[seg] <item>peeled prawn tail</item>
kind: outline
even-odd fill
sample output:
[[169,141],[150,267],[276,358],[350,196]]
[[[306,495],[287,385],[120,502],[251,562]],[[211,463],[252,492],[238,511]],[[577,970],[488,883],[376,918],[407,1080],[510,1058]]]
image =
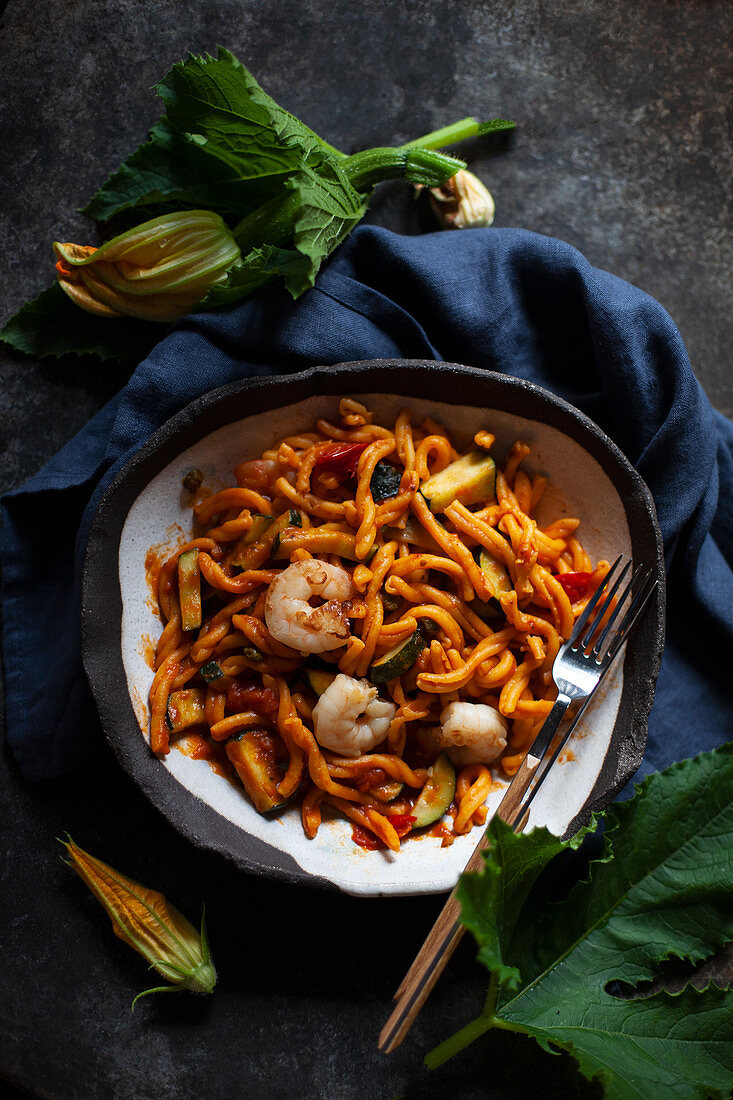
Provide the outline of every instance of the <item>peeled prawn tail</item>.
[[[362,802],[366,800],[364,795],[332,780],[326,762],[312,732],[304,725],[293,704],[287,684],[281,677],[276,677],[275,681],[279,692],[278,727],[288,747],[292,745],[291,762],[285,777],[278,787],[279,793],[285,797],[297,788],[303,772],[303,757],[307,757],[308,769],[312,781],[321,790],[350,802]],[[293,765],[293,759],[297,751],[299,765]],[[297,778],[293,785],[293,779],[297,768]]]

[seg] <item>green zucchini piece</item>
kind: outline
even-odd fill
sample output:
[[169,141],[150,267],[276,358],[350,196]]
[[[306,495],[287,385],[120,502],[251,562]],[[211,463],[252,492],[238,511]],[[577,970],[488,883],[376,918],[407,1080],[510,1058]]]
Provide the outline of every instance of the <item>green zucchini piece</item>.
[[287,751],[279,737],[264,730],[248,730],[226,742],[225,750],[256,810],[261,814],[273,813],[283,808],[287,802],[278,792],[277,787],[282,780],[287,767]]
[[327,672],[321,669],[304,669],[310,687],[319,698],[327,689],[336,677],[335,673]]
[[176,733],[195,725],[201,724],[205,719],[205,710],[206,690],[200,689],[184,689],[171,693],[168,700],[166,715],[166,723],[170,732]]
[[243,535],[240,541],[240,545],[244,546],[248,546],[260,541],[262,537],[273,522],[273,516],[265,514],[252,513],[252,525],[248,531]]
[[494,460],[483,451],[475,450],[457,460],[422,484],[421,491],[433,513],[442,513],[455,499],[466,505],[487,502],[494,497],[496,468]]
[[215,681],[223,677],[224,673],[220,665],[215,660],[211,660],[201,667],[200,672],[203,679],[208,683]]
[[377,547],[373,546],[361,560],[357,557],[355,549],[355,536],[342,531],[314,527],[302,532],[292,531],[284,531],[278,540],[277,547],[272,556],[276,561],[289,559],[294,550],[301,547],[316,555],[335,554],[347,560],[369,562],[377,551]]
[[404,784],[396,780],[391,780],[378,787],[370,789],[370,794],[377,798],[381,802],[390,802],[397,798],[403,789]]
[[513,586],[508,571],[493,555],[483,548],[479,555],[479,566],[487,582],[493,598],[498,600],[500,595],[509,593],[513,590]]
[[387,682],[403,674],[410,669],[417,659],[425,646],[425,637],[419,624],[416,629],[410,637],[393,648],[372,664],[369,670],[369,677],[373,683],[378,684]]
[[455,794],[456,778],[455,770],[449,758],[445,753],[441,753],[432,767],[430,776],[411,812],[411,816],[415,816],[414,828],[421,828],[432,824],[437,821],[443,816],[450,806]]
[[503,613],[501,606],[498,600],[492,598],[487,601],[483,601],[476,597],[468,606],[481,618],[495,620],[501,617]]
[[181,625],[184,632],[200,628],[202,622],[201,577],[198,561],[198,549],[191,549],[179,555],[178,562],[179,597],[182,620]]
[[394,497],[398,494],[402,475],[399,470],[390,463],[381,459],[376,465],[370,481],[370,489],[373,500],[377,503]]
[[[289,510],[276,517],[268,516],[257,517],[263,521],[258,522],[240,539],[228,560],[230,565],[242,569],[259,568],[267,559],[279,543],[279,536],[287,527],[303,525],[300,512]],[[256,527],[255,534],[252,538],[252,530]]]
[[403,529],[386,525],[383,529],[385,539],[416,546],[434,553],[441,553],[440,548],[435,541],[416,519],[409,515]]
[[357,561],[354,546],[354,535],[340,531],[322,530],[316,526],[303,532],[291,531],[284,531],[278,542],[277,548],[273,553],[273,560],[284,560],[289,559],[293,551],[298,548],[303,547],[314,554],[336,554],[348,560]]
[[273,535],[271,550],[272,556],[275,556],[280,544],[282,535],[286,528],[293,527],[302,527],[302,519],[300,513],[291,509],[278,517],[272,529],[268,534]]

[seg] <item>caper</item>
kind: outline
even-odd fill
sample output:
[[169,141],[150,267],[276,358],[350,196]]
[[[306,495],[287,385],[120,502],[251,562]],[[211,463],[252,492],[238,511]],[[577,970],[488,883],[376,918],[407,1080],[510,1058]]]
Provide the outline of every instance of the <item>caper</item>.
[[400,607],[401,599],[400,596],[385,592],[382,596],[383,609],[387,612],[394,612]]
[[203,482],[204,478],[203,472],[198,468],[191,468],[186,474],[182,480],[183,488],[190,493],[196,492],[200,487]]

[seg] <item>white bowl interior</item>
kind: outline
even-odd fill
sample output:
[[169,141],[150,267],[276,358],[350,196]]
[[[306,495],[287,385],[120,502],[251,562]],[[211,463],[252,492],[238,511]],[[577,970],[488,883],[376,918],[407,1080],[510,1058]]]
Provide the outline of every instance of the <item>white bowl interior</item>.
[[[123,608],[121,645],[128,691],[143,736],[148,739],[148,695],[153,676],[149,657],[162,628],[146,573],[146,558],[152,546],[163,556],[187,540],[193,527],[188,494],[182,491],[181,479],[192,466],[202,469],[208,486],[234,485],[233,466],[249,458],[256,457],[281,437],[310,427],[318,417],[336,418],[339,398],[321,396],[229,424],[183,452],[147,485],[128,512],[119,547],[119,572]],[[314,841],[304,836],[297,807],[274,820],[260,816],[242,791],[207,765],[173,749],[161,765],[183,786],[241,829],[290,855],[307,874],[317,875],[356,895],[430,893],[452,889],[477,841],[478,831],[456,840],[450,848],[441,848],[439,838],[424,837],[406,842],[399,853],[368,852],[353,844],[350,823],[340,820],[324,821]],[[603,468],[572,438],[548,425],[503,412],[388,395],[359,395],[383,423],[392,424],[401,407],[410,406],[415,424],[429,416],[447,425],[459,449],[469,446],[474,432],[483,428],[496,434],[495,455],[500,464],[515,440],[521,439],[533,448],[523,467],[531,473],[544,473],[550,483],[537,515],[542,522],[570,514],[582,520],[578,535],[593,560],[631,554],[631,543],[624,503]],[[617,662],[554,770],[533,804],[529,824],[542,824],[561,836],[589,798],[610,744],[623,687],[621,662]],[[490,809],[499,803],[506,781],[497,780],[488,801]]]

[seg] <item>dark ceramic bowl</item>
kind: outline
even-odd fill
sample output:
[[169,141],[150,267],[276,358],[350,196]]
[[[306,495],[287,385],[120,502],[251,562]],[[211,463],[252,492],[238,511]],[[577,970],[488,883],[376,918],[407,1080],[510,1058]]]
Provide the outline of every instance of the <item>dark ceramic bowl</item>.
[[[582,540],[594,559],[627,555],[654,568],[660,585],[615,670],[606,678],[563,764],[554,769],[533,806],[532,819],[562,834],[574,829],[624,787],[641,762],[663,642],[663,572],[662,543],[649,490],[619,450],[596,425],[564,401],[522,380],[448,363],[380,360],[314,368],[294,375],[231,384],[199,398],[160,428],[123,468],[102,499],[90,532],[84,570],[83,611],[83,657],[103,726],[119,761],[169,821],[194,844],[221,852],[244,869],[296,882],[306,881],[365,895],[438,892],[452,888],[476,841],[476,835],[460,838],[449,848],[441,850],[438,839],[426,838],[405,845],[400,853],[366,852],[354,845],[346,822],[324,823],[313,842],[304,838],[297,809],[274,821],[258,816],[243,793],[204,763],[173,750],[163,762],[150,753],[147,741],[147,695],[152,675],[146,655],[161,629],[146,582],[145,558],[152,545],[171,551],[192,525],[180,479],[194,465],[204,470],[208,484],[232,484],[232,466],[256,455],[282,435],[310,426],[317,415],[335,416],[340,395],[363,396],[380,415],[393,417],[404,404],[413,408],[416,420],[429,414],[446,424],[463,447],[481,426],[494,432],[500,461],[517,437],[533,446],[525,467],[548,474],[553,488],[542,503],[548,516],[578,515]],[[490,807],[502,797],[499,788],[490,797]]]

